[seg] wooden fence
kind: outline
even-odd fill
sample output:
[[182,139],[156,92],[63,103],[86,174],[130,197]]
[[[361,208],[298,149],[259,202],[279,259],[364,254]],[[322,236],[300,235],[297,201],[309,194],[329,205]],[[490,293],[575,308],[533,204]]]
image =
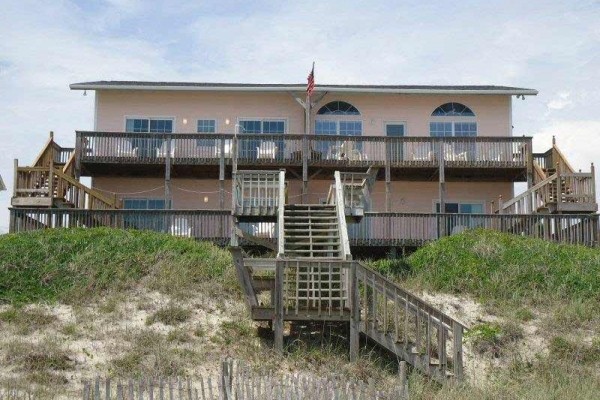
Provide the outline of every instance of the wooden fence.
[[195,380],[175,378],[156,379],[152,378],[133,380],[114,380],[97,378],[93,381],[84,381],[82,396],[83,400],[209,400],[242,400],[255,399],[260,400],[299,399],[337,399],[341,400],[376,399],[408,399],[408,393],[406,379],[406,365],[402,361],[397,386],[390,389],[378,389],[373,381],[363,382],[339,376],[324,377],[297,373],[276,376],[271,373],[253,371],[242,363],[223,360],[219,377],[204,376]]

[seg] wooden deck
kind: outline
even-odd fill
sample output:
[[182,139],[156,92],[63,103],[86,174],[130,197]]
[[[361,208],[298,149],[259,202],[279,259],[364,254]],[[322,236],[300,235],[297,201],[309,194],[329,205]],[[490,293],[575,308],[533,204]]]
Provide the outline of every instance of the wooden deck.
[[[473,178],[494,181],[523,181],[527,179],[527,168],[531,155],[531,137],[467,137],[461,138],[357,136],[300,135],[290,134],[268,135],[241,134],[236,136],[229,134],[202,134],[186,133],[158,134],[115,132],[98,132],[78,131],[76,139],[79,157],[78,163],[85,174],[96,175],[116,174],[153,175],[161,174],[167,162],[171,167],[171,174],[181,176],[197,174],[200,166],[210,179],[230,173],[238,167],[246,169],[259,168],[285,168],[299,176],[306,174],[318,177],[320,173],[331,177],[334,170],[363,171],[370,167],[388,168],[392,179],[430,179],[440,166],[440,160],[444,161],[447,180],[461,180]],[[266,151],[261,149],[261,144],[266,146]]]
[[[599,214],[573,215],[549,215],[539,214],[517,215],[485,214],[434,214],[365,212],[361,221],[357,223],[348,223],[348,234],[350,245],[354,247],[418,247],[430,241],[473,228],[482,228],[558,242],[595,246],[599,245]],[[140,229],[158,231],[180,236],[212,241],[224,245],[229,243],[233,218],[230,210],[90,210],[68,209],[11,208],[10,213],[10,232],[19,232],[43,228],[76,227],[94,227],[105,226],[122,229]],[[240,224],[241,228],[266,240],[275,241],[278,230],[276,222],[246,222]]]

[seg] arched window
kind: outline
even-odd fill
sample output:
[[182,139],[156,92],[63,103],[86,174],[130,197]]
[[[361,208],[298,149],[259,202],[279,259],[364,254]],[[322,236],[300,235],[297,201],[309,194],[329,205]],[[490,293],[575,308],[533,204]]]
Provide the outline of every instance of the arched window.
[[324,140],[320,140],[316,145],[314,150],[320,152],[323,159],[361,159],[362,144],[359,140],[340,138],[346,136],[361,136],[363,129],[363,123],[358,109],[351,104],[343,101],[333,101],[328,103],[319,109],[315,120],[314,131],[316,135],[325,135],[338,136],[340,139]]
[[328,103],[319,109],[317,113],[319,115],[361,115],[357,108],[350,104],[346,102],[340,101],[333,101]]
[[474,117],[475,115],[471,109],[463,104],[451,102],[452,103],[446,103],[440,106],[433,111],[432,116],[459,116]]
[[477,125],[474,112],[468,107],[460,103],[449,102],[438,107],[431,113],[430,128],[430,136],[437,137],[473,137],[477,136]]

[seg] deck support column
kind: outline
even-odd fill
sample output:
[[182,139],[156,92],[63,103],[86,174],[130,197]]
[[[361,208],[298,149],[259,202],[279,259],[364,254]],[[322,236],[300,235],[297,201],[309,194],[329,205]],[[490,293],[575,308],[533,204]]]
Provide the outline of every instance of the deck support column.
[[391,154],[390,141],[386,136],[385,143],[385,202],[385,211],[390,213],[391,209],[391,167],[390,162]]
[[172,209],[172,203],[171,180],[171,136],[167,134],[166,139],[166,145],[165,166],[165,209]]
[[74,175],[75,179],[79,181],[81,174],[81,161],[83,150],[83,141],[81,132],[76,132],[75,149],[74,147],[75,156]]
[[308,136],[308,128],[305,130],[307,131],[303,138],[302,157],[302,177],[303,181],[302,188],[302,204],[307,204],[308,184],[308,159],[309,155]]
[[284,280],[284,268],[285,264],[281,261],[276,261],[275,282],[275,293],[273,326],[274,328],[274,347],[277,352],[283,353],[283,327],[284,323],[283,318],[283,310],[284,306],[283,302]]
[[224,210],[224,206],[225,200],[224,195],[225,187],[224,189],[225,169],[225,139],[221,137],[220,143],[220,147],[219,170],[219,206],[220,210]]
[[358,360],[359,356],[359,345],[360,323],[360,294],[358,288],[358,279],[356,271],[357,267],[357,263],[352,261],[350,269],[350,288],[349,292],[350,296],[350,305],[351,309],[350,322],[350,361],[353,362]]
[[527,188],[529,189],[534,186],[533,169],[533,156],[532,139],[530,138],[528,142],[525,146],[526,167],[527,169]]
[[[445,211],[446,189],[445,174],[444,146],[444,142],[440,140],[437,144],[438,144],[438,152],[439,174],[439,205],[440,207],[439,212],[443,214]],[[445,218],[440,218],[442,225],[438,227],[439,235],[437,237],[446,236],[446,229]]]

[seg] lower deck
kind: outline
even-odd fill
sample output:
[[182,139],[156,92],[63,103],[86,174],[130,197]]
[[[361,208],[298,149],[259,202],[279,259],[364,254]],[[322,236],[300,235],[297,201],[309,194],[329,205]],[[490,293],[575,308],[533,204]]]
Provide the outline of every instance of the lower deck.
[[[391,213],[367,212],[359,222],[348,221],[348,236],[350,245],[356,248],[370,248],[419,247],[433,240],[472,229],[480,228],[550,240],[555,242],[597,246],[599,242],[599,214],[576,215],[572,214],[525,214],[521,215],[491,214]],[[123,229],[141,229],[168,233],[172,235],[210,241],[220,245],[229,244],[233,220],[230,210],[104,210],[12,208],[10,212],[10,232],[20,232],[41,229],[68,227],[109,227]],[[244,231],[268,241],[276,241],[277,225],[273,222],[247,222],[240,225]]]

